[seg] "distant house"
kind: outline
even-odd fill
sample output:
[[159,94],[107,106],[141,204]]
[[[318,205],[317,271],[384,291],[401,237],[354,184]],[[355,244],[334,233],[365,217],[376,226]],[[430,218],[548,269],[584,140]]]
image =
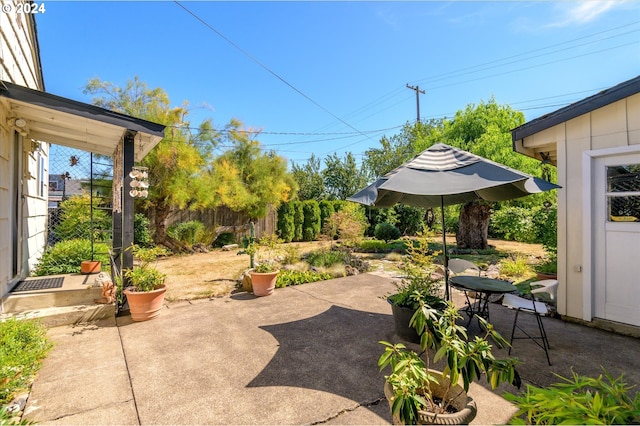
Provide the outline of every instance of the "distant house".
[[514,151],[557,165],[559,185],[563,186],[558,191],[558,275],[560,283],[558,298],[558,312],[562,314],[606,327],[632,326],[635,333],[640,325],[640,76],[639,76],[527,123],[511,131]]
[[86,180],[72,179],[68,179],[61,175],[49,175],[48,196],[48,209],[58,208],[61,202],[74,195],[79,195],[84,193],[87,191],[82,188],[88,185]]
[[[135,162],[140,160],[164,137],[164,126],[135,118],[44,92],[44,82],[40,60],[35,18],[31,14],[0,13],[0,299],[4,303],[4,298],[17,283],[28,275],[43,252],[47,238],[48,193],[52,183],[49,174],[49,148],[52,143],[114,157],[114,169],[120,170],[114,179],[118,195],[128,183],[128,174]],[[114,221],[123,232],[114,234],[114,245],[120,250],[132,242],[133,228],[133,200],[121,196],[114,204]],[[123,253],[123,266],[130,267],[132,260],[127,253]],[[15,8],[15,1],[0,0],[1,5],[10,4]],[[0,313],[5,309],[0,304]]]

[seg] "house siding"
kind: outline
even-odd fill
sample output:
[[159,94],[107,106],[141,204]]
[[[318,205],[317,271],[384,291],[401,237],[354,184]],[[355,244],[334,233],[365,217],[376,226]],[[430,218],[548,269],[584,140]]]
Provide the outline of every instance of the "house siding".
[[[39,178],[46,180],[46,175],[39,174],[41,156],[45,171],[48,167],[48,144],[42,143],[32,147],[29,138],[21,138],[16,147],[13,128],[9,127],[7,121],[13,114],[8,109],[8,104],[0,99],[0,297],[4,297],[15,283],[26,276],[42,254],[46,235],[47,204],[45,191],[39,189]],[[34,16],[14,13],[0,13],[0,80],[7,81],[34,89],[45,90],[42,76]],[[17,247],[19,254],[18,275],[14,276],[13,269],[13,256],[12,225],[16,210],[13,188],[15,175],[20,179],[22,216],[19,221],[21,231]],[[10,4],[15,8],[16,2],[1,0],[0,5]],[[15,171],[16,164],[22,172],[18,175]]]
[[[635,94],[526,137],[522,144],[524,150],[549,146],[554,146],[557,151],[558,183],[562,188],[558,190],[558,276],[561,283],[558,294],[558,313],[576,318],[591,318],[591,313],[585,313],[584,298],[584,271],[593,268],[593,264],[584,264],[586,259],[593,259],[595,252],[590,242],[585,241],[584,228],[584,209],[591,206],[585,206],[584,188],[592,189],[597,182],[584,182],[583,171],[583,156],[585,152],[640,145],[640,94]],[[584,246],[592,248],[592,253],[585,258]]]

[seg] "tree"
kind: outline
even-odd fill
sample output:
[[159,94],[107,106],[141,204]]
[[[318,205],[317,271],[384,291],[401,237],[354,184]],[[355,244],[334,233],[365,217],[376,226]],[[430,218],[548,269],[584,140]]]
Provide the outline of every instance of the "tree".
[[[524,115],[507,105],[498,105],[493,97],[487,102],[482,101],[479,105],[469,104],[464,111],[458,111],[452,121],[445,123],[444,135],[447,143],[513,168],[535,175],[540,173],[539,162],[513,151],[511,140],[511,130],[524,122]],[[458,247],[482,249],[487,247],[488,227],[492,205],[481,201],[475,201],[461,206],[458,230],[456,234]],[[538,204],[552,196],[551,194],[540,194],[509,202],[514,205],[527,205],[531,207]]]
[[[160,88],[151,89],[136,76],[122,88],[96,78],[89,81],[84,92],[94,95],[93,103],[99,106],[140,118],[166,125],[165,137],[143,160],[141,164],[149,168],[149,196],[143,204],[155,217],[155,242],[176,250],[183,248],[181,244],[166,235],[166,220],[170,211],[174,208],[195,210],[226,205],[233,210],[248,213],[251,218],[264,217],[268,206],[276,207],[282,201],[295,194],[296,184],[286,172],[286,160],[272,152],[262,153],[260,143],[249,136],[257,132],[241,130],[242,123],[232,119],[221,133],[215,130],[210,119],[203,120],[196,128],[192,128],[188,120],[189,110],[186,102],[180,107],[172,107],[167,94]],[[214,159],[213,151],[223,141],[232,145],[232,149]]]
[[287,161],[272,151],[263,152],[258,141],[250,136],[258,132],[250,131],[245,131],[241,129],[242,124],[236,120],[231,120],[226,132],[226,141],[233,146],[214,160],[209,175],[209,184],[207,192],[211,198],[208,203],[213,205],[222,204],[227,206],[233,210],[245,213],[254,220],[266,216],[268,208],[276,208],[283,202],[289,201],[297,193],[297,185],[293,178],[287,171]]
[[325,191],[322,173],[321,170],[321,160],[313,154],[312,154],[305,165],[299,167],[296,163],[292,163],[292,174],[293,178],[297,183],[299,188],[298,193],[298,198],[301,200],[314,200],[321,201],[325,196]]
[[166,125],[164,139],[142,160],[142,165],[149,167],[149,195],[143,206],[154,214],[155,222],[155,242],[166,246],[175,250],[179,248],[166,234],[166,220],[172,208],[198,208],[208,205],[207,200],[202,198],[208,182],[203,176],[202,169],[209,160],[212,150],[217,146],[219,134],[214,131],[210,119],[204,120],[192,134],[190,130],[190,123],[187,119],[189,113],[187,102],[179,107],[171,107],[168,95],[162,88],[151,89],[136,76],[121,88],[112,83],[95,78],[90,80],[83,91],[95,96],[92,101],[95,105],[114,111]]
[[351,152],[348,152],[343,160],[335,153],[326,157],[325,162],[325,168],[322,172],[325,187],[327,192],[327,196],[331,199],[345,200],[367,185],[366,174],[362,168],[359,169],[356,164],[355,158]]
[[394,135],[388,138],[384,135],[380,142],[381,148],[369,148],[365,153],[365,158],[364,162],[371,175],[377,178],[385,174],[404,163],[408,161],[416,155],[435,143],[440,142],[443,136],[444,121],[439,119],[426,122],[407,123],[404,125],[400,134]]

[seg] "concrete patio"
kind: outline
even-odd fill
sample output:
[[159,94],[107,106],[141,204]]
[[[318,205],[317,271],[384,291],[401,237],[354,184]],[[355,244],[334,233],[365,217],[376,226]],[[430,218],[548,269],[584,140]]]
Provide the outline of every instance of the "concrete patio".
[[[25,418],[46,424],[391,424],[391,416],[383,392],[384,373],[378,371],[376,361],[382,350],[379,340],[399,341],[394,333],[390,305],[381,297],[395,289],[390,278],[369,274],[279,289],[272,296],[259,298],[247,293],[236,293],[228,297],[168,304],[159,317],[149,322],[132,323],[128,316],[96,324],[58,327],[49,330],[55,346],[34,383],[25,412]],[[572,368],[581,375],[599,375],[602,367],[615,376],[625,373],[628,383],[640,385],[640,340],[556,319],[544,319],[552,348],[550,352],[552,367],[548,366],[543,351],[530,341],[516,341],[512,355],[521,359],[519,371],[524,382],[544,386],[558,381],[554,373],[569,376]],[[507,384],[495,391],[489,391],[484,379],[471,386],[470,394],[477,402],[479,413],[473,424],[505,424],[516,410],[499,395],[504,391],[517,391]],[[492,322],[503,335],[509,335],[514,312],[493,303],[490,308]],[[478,330],[475,321],[469,330]]]

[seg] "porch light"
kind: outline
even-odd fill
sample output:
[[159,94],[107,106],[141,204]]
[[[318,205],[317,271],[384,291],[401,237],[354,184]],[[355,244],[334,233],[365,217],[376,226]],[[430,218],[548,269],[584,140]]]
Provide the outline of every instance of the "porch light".
[[129,192],[129,196],[136,198],[146,198],[148,195],[148,191],[149,185],[148,180],[148,168],[144,167],[138,167],[134,166],[128,176],[132,179],[130,183],[131,190]]

